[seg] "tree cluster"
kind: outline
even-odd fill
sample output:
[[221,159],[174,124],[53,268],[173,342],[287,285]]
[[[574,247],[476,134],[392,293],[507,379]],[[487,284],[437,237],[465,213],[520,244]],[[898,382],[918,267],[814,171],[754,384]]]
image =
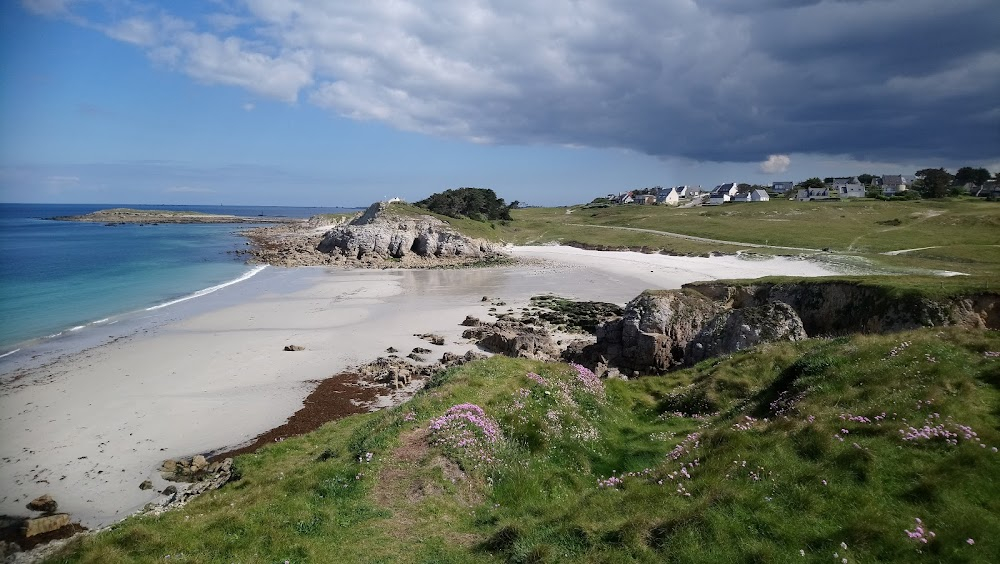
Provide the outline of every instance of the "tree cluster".
[[510,210],[516,208],[519,204],[518,200],[507,205],[503,198],[498,198],[492,189],[463,187],[456,189],[450,189],[443,192],[434,194],[423,200],[416,202],[416,205],[436,213],[456,218],[465,217],[476,220],[511,220]]

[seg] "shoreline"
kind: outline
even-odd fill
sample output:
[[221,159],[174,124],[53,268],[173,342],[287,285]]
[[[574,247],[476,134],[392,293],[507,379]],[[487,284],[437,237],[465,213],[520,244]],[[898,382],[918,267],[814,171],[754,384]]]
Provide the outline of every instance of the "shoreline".
[[[426,270],[333,270],[325,268],[275,269],[272,275],[223,288],[211,297],[177,304],[174,317],[157,328],[57,359],[51,365],[29,371],[19,386],[0,386],[1,431],[6,438],[0,446],[0,480],[13,486],[0,501],[0,513],[22,514],[25,501],[49,492],[73,518],[90,527],[106,525],[135,512],[165,487],[156,470],[164,459],[232,449],[267,434],[293,424],[306,399],[327,382],[381,355],[390,345],[404,352],[417,346],[431,348],[430,359],[447,352],[462,354],[476,346],[461,337],[465,315],[486,318],[526,304],[530,296],[550,293],[573,299],[624,303],[648,288],[675,288],[688,281],[781,274],[814,276],[834,273],[812,263],[779,258],[748,262],[735,257],[675,257],[623,252],[584,251],[567,247],[514,247],[511,255],[529,263],[488,269]],[[445,336],[444,346],[430,345],[415,335],[432,332]],[[507,303],[493,313],[483,295]],[[137,487],[145,479],[153,480],[155,489],[145,493]],[[381,405],[393,404],[387,388],[379,393]],[[281,351],[288,343],[306,347],[302,352]]]

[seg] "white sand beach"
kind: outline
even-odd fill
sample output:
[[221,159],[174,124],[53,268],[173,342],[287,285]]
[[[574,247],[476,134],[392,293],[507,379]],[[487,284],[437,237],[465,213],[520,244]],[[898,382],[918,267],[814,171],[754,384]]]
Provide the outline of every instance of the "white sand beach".
[[[543,293],[623,304],[647,288],[677,288],[690,281],[775,275],[814,276],[834,274],[815,263],[794,259],[743,260],[732,256],[704,258],[589,251],[567,247],[514,247],[513,256],[534,261],[520,266],[489,269],[443,270],[334,270],[318,267],[291,269],[270,268],[258,276],[205,297],[194,313],[29,370],[13,382],[7,373],[0,391],[0,514],[26,514],[25,502],[49,492],[72,517],[89,527],[109,524],[140,508],[166,485],[156,471],[162,459],[202,453],[238,444],[284,422],[297,409],[316,381],[377,358],[391,345],[404,352],[419,345],[431,348],[436,359],[445,351],[461,353],[475,346],[461,337],[461,322],[467,314],[487,319],[490,303],[480,300],[484,296],[504,301],[510,308],[526,305],[529,297]],[[431,346],[414,333],[438,333],[446,338],[445,346]],[[138,484],[146,479],[154,480],[155,490],[141,491]],[[302,345],[305,351],[283,352],[286,344]]]

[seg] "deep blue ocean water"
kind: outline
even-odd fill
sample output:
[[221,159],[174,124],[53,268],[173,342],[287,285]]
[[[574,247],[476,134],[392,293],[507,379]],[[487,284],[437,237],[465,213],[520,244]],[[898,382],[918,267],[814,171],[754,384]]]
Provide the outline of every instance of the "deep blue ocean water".
[[98,223],[52,221],[44,218],[66,215],[76,215],[113,207],[182,210],[249,216],[307,217],[321,213],[344,212],[344,208],[251,207],[229,206],[155,206],[108,204],[0,204],[0,356],[25,344],[112,322],[115,316],[143,310],[201,293],[206,289],[235,281],[252,274],[255,268],[245,264],[244,257],[228,252],[245,248],[246,240],[237,234],[245,225],[106,225]]

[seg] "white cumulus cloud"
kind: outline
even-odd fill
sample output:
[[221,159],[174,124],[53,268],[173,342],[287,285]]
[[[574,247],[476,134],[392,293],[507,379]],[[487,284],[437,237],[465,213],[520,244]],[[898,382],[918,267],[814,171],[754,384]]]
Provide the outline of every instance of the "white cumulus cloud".
[[760,171],[767,174],[772,174],[783,173],[789,168],[791,161],[790,157],[786,155],[771,154],[766,161],[760,163],[759,166]]

